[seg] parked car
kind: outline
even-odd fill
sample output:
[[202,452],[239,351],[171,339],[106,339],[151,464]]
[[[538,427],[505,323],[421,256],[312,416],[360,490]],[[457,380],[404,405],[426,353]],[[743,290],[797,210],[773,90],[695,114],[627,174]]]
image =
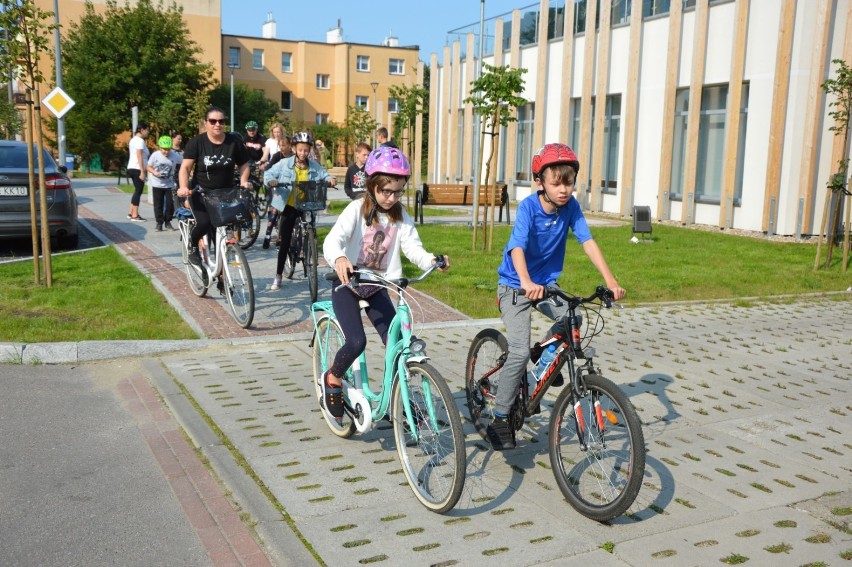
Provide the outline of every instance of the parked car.
[[[31,238],[31,223],[27,149],[25,142],[9,141],[0,141],[0,239],[21,238]],[[46,193],[48,216],[52,246],[72,249],[77,247],[79,238],[78,223],[78,206],[77,199],[65,166],[59,166],[48,152],[44,151],[41,156],[44,162]],[[39,196],[36,192],[37,222],[39,222]],[[38,187],[38,170],[36,169],[35,179],[36,191]],[[37,157],[34,147],[34,157],[37,165]]]

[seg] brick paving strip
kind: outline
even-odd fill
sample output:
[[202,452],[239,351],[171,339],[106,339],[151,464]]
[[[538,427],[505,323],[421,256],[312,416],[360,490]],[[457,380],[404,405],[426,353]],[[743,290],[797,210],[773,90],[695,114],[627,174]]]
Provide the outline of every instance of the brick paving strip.
[[146,442],[154,455],[184,512],[212,562],[215,566],[234,565],[258,567],[271,565],[269,559],[250,533],[210,472],[202,463],[185,437],[183,431],[164,406],[149,382],[141,373],[135,373],[118,385],[118,389],[130,412],[136,420]]
[[[145,273],[159,282],[172,301],[178,303],[186,315],[192,319],[196,326],[208,339],[225,339],[295,333],[311,331],[313,326],[308,309],[304,309],[301,320],[273,322],[267,321],[255,323],[248,329],[240,328],[232,318],[226,303],[214,300],[209,296],[219,293],[212,285],[207,297],[198,298],[190,289],[183,271],[175,267],[140,241],[130,236],[111,222],[81,204],[79,214],[110,241]],[[467,316],[426,295],[410,289],[413,297],[422,308],[421,323],[469,320]],[[287,300],[286,296],[281,297],[282,302]]]

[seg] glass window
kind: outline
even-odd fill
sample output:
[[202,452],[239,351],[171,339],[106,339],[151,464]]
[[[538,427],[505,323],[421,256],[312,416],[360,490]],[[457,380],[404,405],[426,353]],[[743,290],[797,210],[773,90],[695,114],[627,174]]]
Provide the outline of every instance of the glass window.
[[393,59],[393,58],[389,60],[389,73],[393,75],[404,75],[404,60],[400,59]]
[[238,68],[240,67],[240,47],[229,47],[228,52],[228,66]]
[[358,55],[356,59],[356,65],[357,71],[362,72],[368,72],[370,69],[370,60],[369,56],[362,55]]
[[508,51],[511,47],[512,25],[512,21],[510,17],[504,20],[503,34],[502,41],[502,47],[503,51]]
[[562,37],[564,29],[564,0],[560,0],[556,2],[551,2],[551,7],[549,8],[548,27],[548,32],[547,36],[548,40]]
[[264,53],[262,49],[253,49],[252,58],[252,63],[253,61],[252,68],[258,70],[262,70],[264,67],[263,55]]
[[389,98],[388,101],[388,111],[392,113],[398,113],[399,111],[399,104],[398,99],[394,98]]
[[611,26],[614,26],[622,24],[628,24],[631,16],[631,9],[633,0],[611,0]]
[[281,72],[288,73],[292,73],[292,53],[288,52],[282,52],[281,57]]
[[620,131],[621,94],[606,96],[604,143],[604,158],[601,185],[604,191],[614,193],[617,186]]
[[522,46],[537,43],[537,32],[539,16],[539,11],[535,9],[523,13],[521,17],[520,44]]
[[316,87],[319,89],[330,89],[330,76],[327,74],[316,74]]
[[668,13],[670,10],[670,0],[643,0],[643,18],[646,18]]
[[368,109],[369,105],[369,97],[361,95],[356,95],[355,100],[355,105],[357,108]]
[[574,11],[574,34],[584,34],[586,27],[586,8],[587,10],[586,0],[576,0]]
[[318,124],[327,124],[329,120],[329,115],[326,113],[317,113],[315,119],[315,123]]
[[[582,98],[572,98],[571,114],[572,112],[572,121],[570,139],[569,145],[574,149],[580,163],[581,171],[591,171],[591,161],[593,145],[589,143],[589,155],[584,156],[579,153],[580,149],[580,135],[582,107]],[[595,103],[595,97],[592,97],[590,115],[591,119],[590,130],[590,139],[594,140],[594,125]]]
[[281,91],[281,111],[292,111],[292,93],[288,91]]
[[534,127],[534,113],[535,107],[534,103],[529,103],[518,108],[518,124],[516,145],[515,168],[515,180],[525,182],[531,182],[531,162],[533,150],[532,145],[533,141]]

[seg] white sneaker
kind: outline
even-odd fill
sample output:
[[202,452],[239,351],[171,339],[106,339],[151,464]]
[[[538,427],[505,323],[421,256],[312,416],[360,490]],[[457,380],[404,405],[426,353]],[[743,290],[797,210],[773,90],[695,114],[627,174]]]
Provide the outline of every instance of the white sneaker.
[[275,291],[280,289],[281,280],[280,276],[276,276],[273,281],[273,282],[270,287],[271,290]]

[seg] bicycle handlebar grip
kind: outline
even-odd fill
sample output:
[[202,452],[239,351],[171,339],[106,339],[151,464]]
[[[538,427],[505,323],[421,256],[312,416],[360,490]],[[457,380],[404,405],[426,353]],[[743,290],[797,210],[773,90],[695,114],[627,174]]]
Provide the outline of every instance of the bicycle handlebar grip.
[[437,268],[441,268],[445,267],[445,259],[444,255],[436,255],[435,258],[435,264]]

